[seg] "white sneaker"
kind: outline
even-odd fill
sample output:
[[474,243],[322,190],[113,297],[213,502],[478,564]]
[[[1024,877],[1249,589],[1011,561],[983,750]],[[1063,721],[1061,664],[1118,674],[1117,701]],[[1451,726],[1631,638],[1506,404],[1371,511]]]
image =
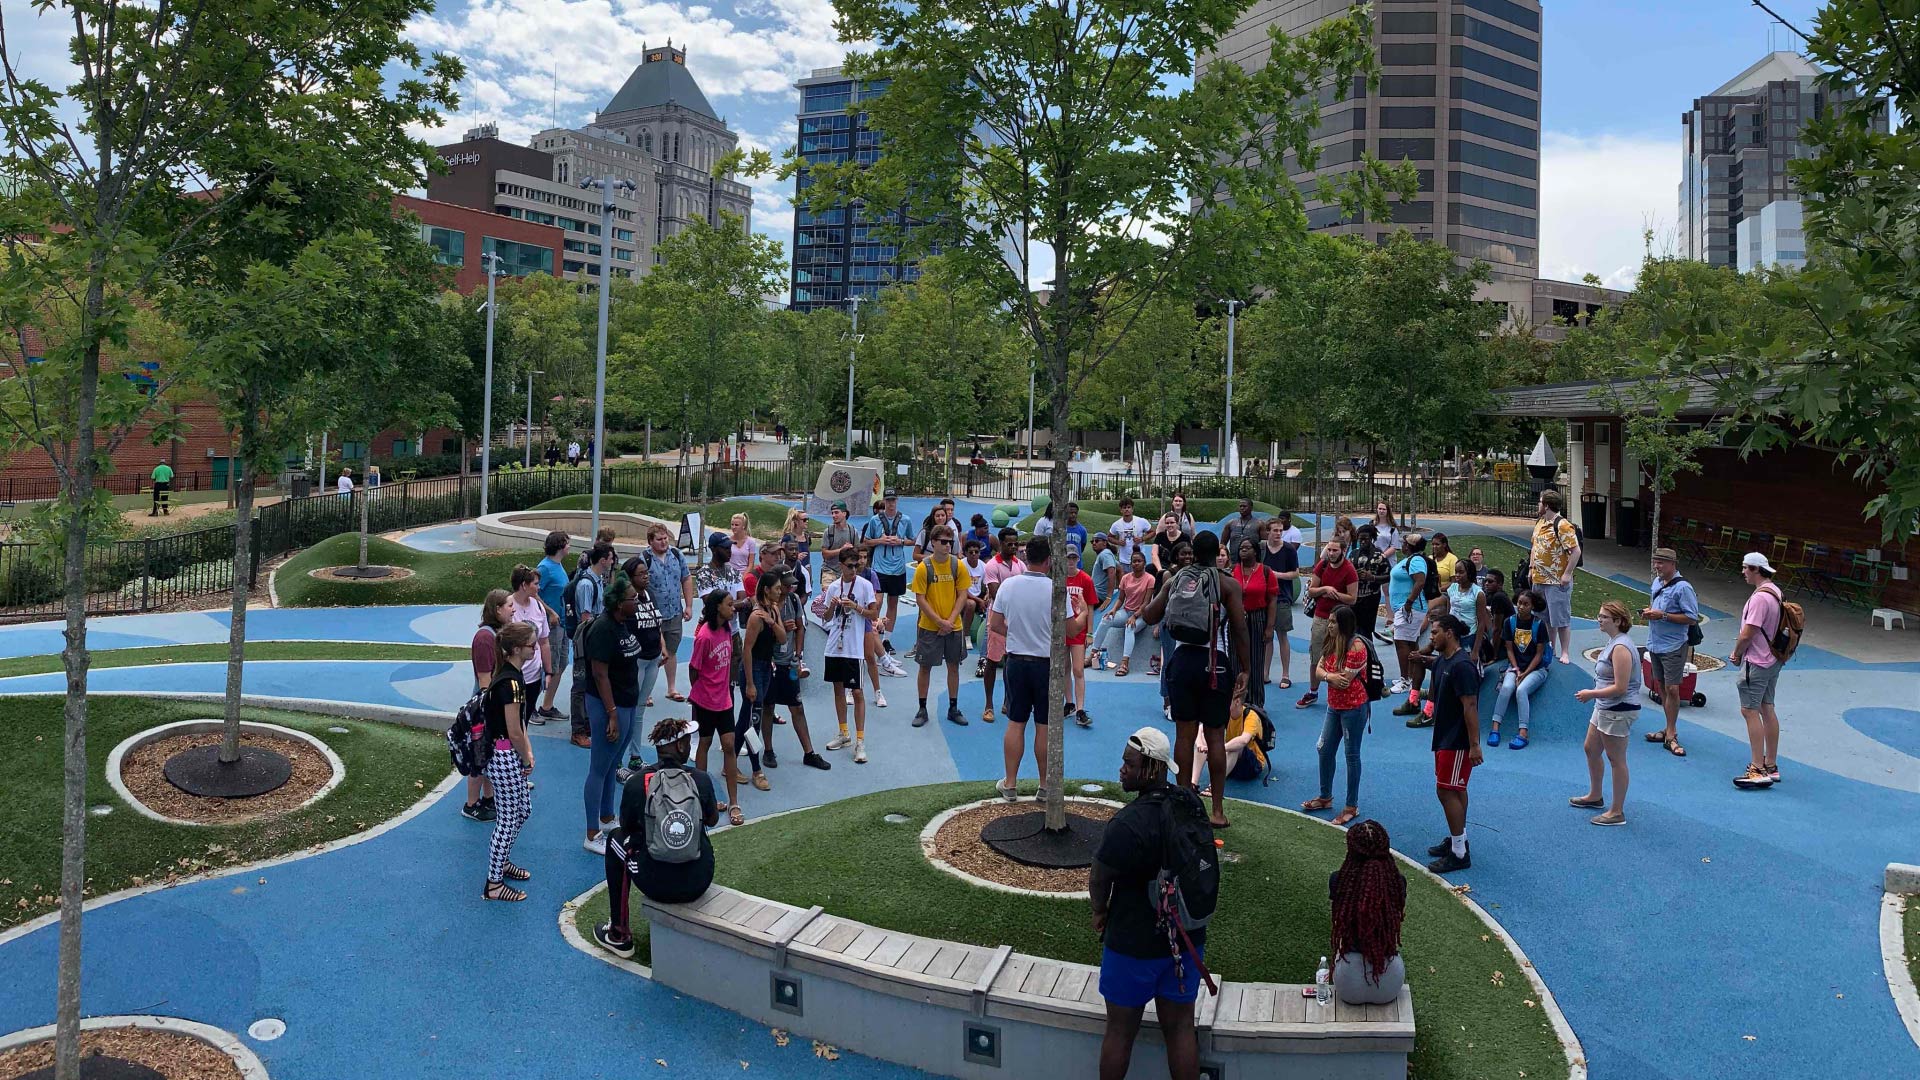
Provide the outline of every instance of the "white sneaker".
[[883,674],[892,677],[904,677],[909,674],[906,670],[892,654],[882,655],[879,664],[879,668]]
[[606,839],[604,833],[596,833],[594,837],[583,842],[583,848],[590,853],[599,856],[606,856]]
[[854,746],[853,762],[857,764],[862,764],[866,763],[868,759],[864,744],[864,739],[855,739]]
[[835,751],[843,749],[853,741],[848,735],[843,733],[836,736],[826,744],[826,749],[830,751]]
[[1404,678],[1397,678],[1392,682],[1389,693],[1393,695],[1407,694],[1410,690],[1410,682]]
[[888,704],[883,692],[876,688],[874,692],[875,707],[886,708]]

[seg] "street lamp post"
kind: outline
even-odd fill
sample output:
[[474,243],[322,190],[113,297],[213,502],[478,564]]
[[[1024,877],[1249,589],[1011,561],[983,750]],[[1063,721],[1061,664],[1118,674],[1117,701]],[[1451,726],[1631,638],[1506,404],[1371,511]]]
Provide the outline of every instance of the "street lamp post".
[[488,251],[482,257],[487,277],[485,364],[483,399],[483,431],[479,515],[487,516],[489,503],[493,356],[495,309],[495,282],[500,273],[498,254]]
[[527,407],[523,459],[523,467],[530,467],[531,461],[531,434],[533,411],[533,379],[535,375],[544,374],[544,370],[529,370],[527,388]]
[[599,282],[595,394],[595,415],[592,458],[590,535],[598,535],[602,479],[601,474],[605,441],[604,422],[609,304],[610,300],[614,200],[618,191],[633,192],[636,187],[633,181],[605,176],[582,180],[579,187],[597,189],[601,192],[601,254]]
[[858,330],[858,320],[859,304],[864,297],[855,295],[850,298],[852,307],[852,330],[849,349],[849,363],[846,414],[845,453],[847,460],[852,461],[851,445],[852,441],[853,408],[855,379],[855,361],[857,346],[861,339]]
[[1233,406],[1232,402],[1235,349],[1235,319],[1237,308],[1244,305],[1238,300],[1226,299],[1228,317],[1227,330],[1226,383],[1225,411],[1221,462],[1223,475],[1233,475],[1236,471],[1232,463],[1233,453]]

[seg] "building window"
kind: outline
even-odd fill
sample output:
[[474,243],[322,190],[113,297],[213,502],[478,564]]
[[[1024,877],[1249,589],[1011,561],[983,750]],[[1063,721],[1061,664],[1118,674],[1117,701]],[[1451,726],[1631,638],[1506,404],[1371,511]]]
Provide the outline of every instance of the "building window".
[[1540,28],[1540,20],[1539,13],[1528,9],[1510,0],[1456,0],[1456,3],[1502,20],[1530,31],[1538,32]]
[[633,251],[630,249],[616,247],[613,251],[613,256],[616,260],[633,262]]
[[1488,262],[1530,267],[1537,265],[1537,249],[1533,247],[1455,233],[1447,237],[1447,244],[1455,253],[1464,257]]
[[1537,220],[1532,216],[1516,214],[1475,205],[1455,202],[1448,205],[1449,223],[1531,238],[1537,237]]
[[1450,175],[1450,185],[1454,192],[1507,203],[1532,209],[1537,208],[1537,192],[1533,188],[1455,170]]
[[1533,120],[1538,120],[1539,101],[1471,79],[1456,76],[1451,79],[1452,96]]
[[1452,19],[1452,29],[1454,36],[1469,39],[1535,61],[1539,59],[1539,45],[1537,41],[1476,18],[1456,13]]
[[1383,75],[1380,80],[1379,96],[1386,98],[1414,98],[1435,96],[1436,84],[1436,77],[1431,75]]
[[411,456],[415,453],[412,441],[405,438],[397,437],[392,441],[391,456],[397,458]]
[[633,231],[629,229],[624,229],[616,227],[613,231],[614,239],[625,242],[630,243],[634,242],[635,236]]
[[506,274],[513,276],[523,276],[535,273],[553,274],[554,270],[554,253],[550,248],[487,237],[483,237],[482,254],[498,254],[501,268]]
[[417,226],[421,240],[434,250],[433,258],[436,263],[454,267],[464,267],[464,235],[462,231],[422,223]]
[[367,446],[364,442],[350,441],[342,442],[340,453],[342,460],[357,461],[366,458]]
[[1386,138],[1380,138],[1378,155],[1381,160],[1391,163],[1403,160],[1430,161],[1434,159],[1435,139]]
[[1406,12],[1388,11],[1379,16],[1381,34],[1417,35],[1431,35],[1437,33],[1437,13],[1430,11],[1423,12],[1417,11]]
[[1465,131],[1530,149],[1538,149],[1538,128],[1514,123],[1469,110],[1454,108],[1451,112],[1451,129],[1457,131]]
[[1584,443],[1586,439],[1586,425],[1582,422],[1575,422],[1570,424],[1570,440],[1577,443]]
[[1434,127],[1435,119],[1435,109],[1431,106],[1415,106],[1411,107],[1382,107],[1379,111],[1379,126],[1383,129],[1430,129]]
[[1535,91],[1539,90],[1539,73],[1537,69],[1527,67],[1466,46],[1454,45],[1451,49],[1452,66],[1474,71]]
[[1538,168],[1537,160],[1512,153],[1482,144],[1453,138],[1450,143],[1450,156],[1456,161],[1531,179],[1537,178]]
[[1606,446],[1611,444],[1612,427],[1610,423],[1595,424],[1596,441],[1597,445]]

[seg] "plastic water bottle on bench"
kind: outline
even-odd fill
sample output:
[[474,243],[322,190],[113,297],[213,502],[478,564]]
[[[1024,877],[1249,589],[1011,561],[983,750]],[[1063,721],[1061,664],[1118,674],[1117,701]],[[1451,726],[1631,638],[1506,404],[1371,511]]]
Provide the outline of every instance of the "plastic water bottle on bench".
[[1331,975],[1328,958],[1322,956],[1315,978],[1315,997],[1317,1005],[1321,1007],[1330,1007],[1332,1003],[1332,988]]

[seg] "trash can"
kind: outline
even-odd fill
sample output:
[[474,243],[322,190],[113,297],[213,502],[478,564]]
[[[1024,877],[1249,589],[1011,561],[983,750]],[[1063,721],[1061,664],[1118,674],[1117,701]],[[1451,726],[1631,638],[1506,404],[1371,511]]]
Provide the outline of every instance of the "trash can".
[[292,498],[303,498],[309,496],[312,490],[312,479],[304,473],[296,473],[290,479],[290,494]]
[[1607,496],[1597,493],[1588,493],[1581,496],[1581,523],[1584,539],[1589,541],[1606,538]]
[[1615,508],[1616,538],[1620,545],[1630,547],[1640,547],[1642,534],[1641,507],[1638,498],[1624,497],[1618,500]]

